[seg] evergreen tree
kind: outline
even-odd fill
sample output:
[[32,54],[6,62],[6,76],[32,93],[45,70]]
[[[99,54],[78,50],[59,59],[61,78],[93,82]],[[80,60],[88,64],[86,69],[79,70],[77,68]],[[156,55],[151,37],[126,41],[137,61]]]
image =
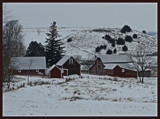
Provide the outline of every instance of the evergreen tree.
[[138,37],[137,34],[133,34],[133,38],[136,39]]
[[123,51],[128,51],[128,48],[125,44],[122,48]]
[[133,30],[129,27],[131,26],[125,25],[121,30],[122,33],[131,32]]
[[128,35],[125,37],[125,41],[130,42],[134,41],[133,40],[131,36]]
[[112,54],[112,50],[108,49],[106,53],[107,54],[111,55]]
[[31,43],[30,43],[28,48],[26,52],[26,56],[45,56],[44,50],[44,46],[40,43],[38,43],[35,41],[31,41]]
[[115,55],[117,53],[117,49],[114,49],[113,52]]
[[118,38],[117,43],[117,45],[124,45],[125,43],[124,39],[122,38]]
[[47,42],[45,54],[46,56],[46,61],[47,67],[53,66],[52,65],[57,63],[63,56],[64,51],[63,50],[64,47],[62,46],[63,44],[60,39],[58,40],[57,41],[58,34],[59,36],[57,29],[56,22],[54,21],[51,25],[49,29],[49,33],[47,33],[45,34],[49,37],[47,38],[46,39],[46,44]]

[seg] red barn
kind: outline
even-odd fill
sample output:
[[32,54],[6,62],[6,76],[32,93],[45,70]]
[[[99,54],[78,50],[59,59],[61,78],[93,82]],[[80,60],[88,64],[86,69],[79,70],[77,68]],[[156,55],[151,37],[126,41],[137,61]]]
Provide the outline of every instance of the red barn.
[[56,66],[58,66],[60,68],[64,69],[68,69],[68,75],[77,74],[77,75],[81,75],[80,70],[80,64],[71,56],[67,56],[67,55],[62,58],[62,59],[57,62]]
[[56,65],[54,65],[48,69],[48,73],[47,71],[48,77],[53,78],[63,78],[63,76],[66,76],[74,74],[81,75],[80,70],[80,65],[73,57],[69,56],[65,56],[60,60],[58,61]]
[[89,72],[90,74],[105,75],[113,76],[124,77],[128,77],[137,78],[137,73],[133,67],[132,61],[131,61],[129,56],[125,55],[99,55],[96,60],[94,64],[90,67]]
[[14,74],[17,75],[45,75],[46,65],[46,58],[44,57],[12,57],[11,60],[11,64],[14,69]]
[[63,67],[63,69],[58,67],[59,66],[54,65],[48,69],[48,77],[51,78],[63,78],[63,76],[68,76],[68,69],[64,69]]

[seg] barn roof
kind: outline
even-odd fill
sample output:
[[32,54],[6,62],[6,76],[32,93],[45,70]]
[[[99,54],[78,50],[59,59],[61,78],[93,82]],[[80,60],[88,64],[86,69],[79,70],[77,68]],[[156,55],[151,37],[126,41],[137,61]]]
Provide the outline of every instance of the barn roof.
[[46,71],[49,72],[55,67],[57,66],[55,65],[53,65]]
[[58,66],[54,65],[52,65],[47,71],[48,74],[53,68],[57,67],[60,71],[67,70],[69,69],[63,68],[59,68]]
[[18,70],[22,70],[37,69],[46,69],[46,58],[44,57],[12,57],[11,59],[11,63],[14,68]]
[[58,61],[56,65],[61,66],[72,56],[65,55],[63,58]]
[[99,57],[102,61],[104,64],[109,63],[128,63],[132,62],[129,56],[127,55],[99,55],[96,57]]
[[135,71],[136,69],[134,67],[132,63],[121,63],[119,64],[103,64],[105,65],[104,69],[114,69],[117,65],[122,68],[126,69],[133,70]]

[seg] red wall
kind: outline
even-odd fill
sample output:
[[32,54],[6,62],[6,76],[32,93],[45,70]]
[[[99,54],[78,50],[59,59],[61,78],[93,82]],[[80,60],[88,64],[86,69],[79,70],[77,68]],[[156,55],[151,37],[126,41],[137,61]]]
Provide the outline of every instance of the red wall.
[[[80,65],[75,59],[71,57],[73,60],[73,64],[69,64],[69,60],[66,61],[63,65],[63,68],[68,69],[68,75],[76,74],[81,75],[80,69]],[[61,68],[62,68],[62,67],[58,66]]]
[[52,78],[61,78],[61,70],[56,67],[54,67],[50,72],[49,77]]
[[104,69],[104,74],[106,75],[113,76],[114,74],[113,70],[111,69]]
[[100,58],[97,58],[97,59],[94,64],[95,65],[91,65],[93,66],[89,69],[89,73],[92,74],[102,75],[105,74],[104,67],[104,66]]
[[[38,71],[37,73],[36,70],[21,70],[21,72],[18,72],[18,70],[15,70],[14,73],[16,75],[29,75],[27,74],[34,75],[38,75]],[[40,69],[39,72],[43,73],[44,76],[45,74],[45,69]]]
[[124,70],[126,71],[122,72],[122,69],[124,69],[118,66],[117,66],[113,69],[114,73],[114,76],[123,77],[133,78],[137,78],[137,72],[135,71],[130,70],[126,69]]

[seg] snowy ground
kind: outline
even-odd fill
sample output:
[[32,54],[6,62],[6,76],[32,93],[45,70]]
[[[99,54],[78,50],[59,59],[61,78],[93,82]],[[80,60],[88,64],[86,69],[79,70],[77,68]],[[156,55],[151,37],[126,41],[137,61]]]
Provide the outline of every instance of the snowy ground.
[[[26,86],[23,88],[16,89],[12,91],[3,92],[3,116],[157,116],[157,78],[145,78],[145,84],[138,83],[137,79],[128,78],[126,79],[120,78],[116,78],[105,76],[99,76],[83,74],[81,79],[77,75],[70,76],[73,80],[66,82],[66,79],[53,79],[37,77],[30,77],[30,81],[34,82],[35,81],[39,81],[49,82],[50,84],[31,86]],[[17,82],[14,82],[15,87],[26,81],[27,77],[25,76],[17,76]]]

